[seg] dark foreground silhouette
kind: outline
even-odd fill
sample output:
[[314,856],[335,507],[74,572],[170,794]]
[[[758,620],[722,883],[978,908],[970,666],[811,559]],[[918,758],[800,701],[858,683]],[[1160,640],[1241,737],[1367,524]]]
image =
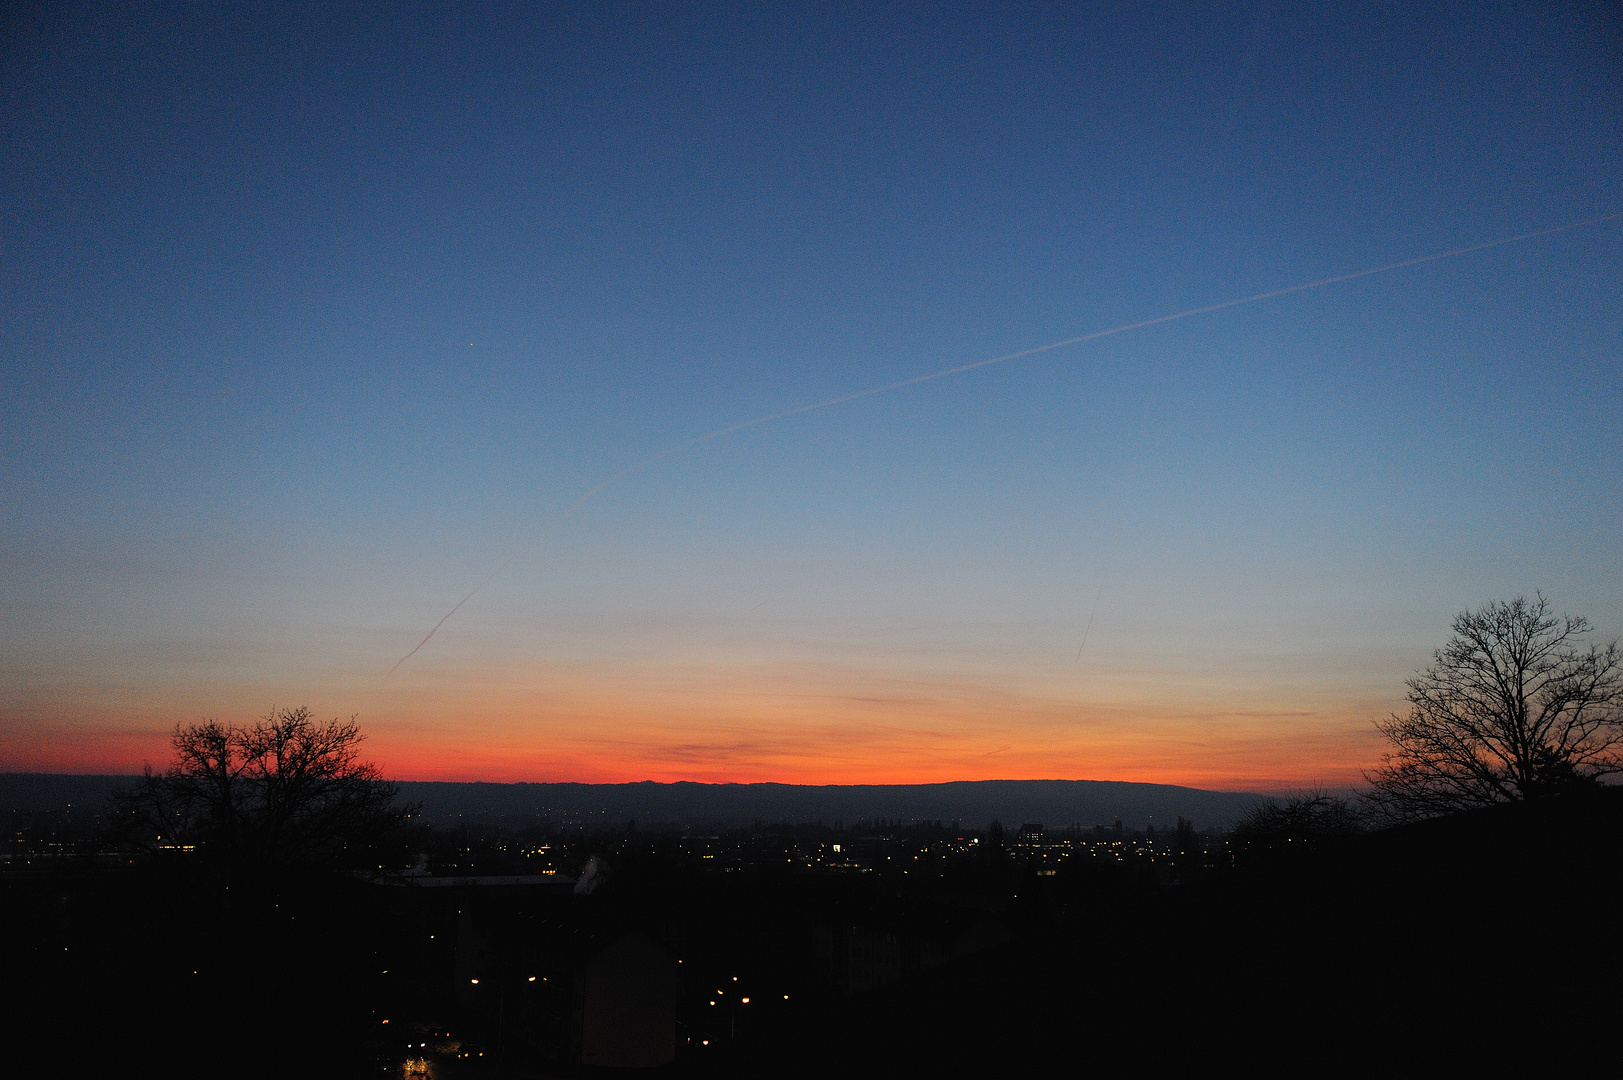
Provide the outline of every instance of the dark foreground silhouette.
[[[1318,844],[1229,853],[1217,842],[1124,860],[1071,858],[1048,875],[1029,849],[992,838],[931,862],[929,831],[864,839],[864,870],[809,870],[783,855],[801,841],[786,833],[717,838],[721,860],[677,839],[630,831],[564,839],[466,833],[425,838],[440,887],[319,877],[263,883],[235,897],[179,854],[134,865],[14,860],[2,878],[9,1055],[24,1075],[403,1076],[411,1060],[441,1076],[599,1076],[587,1046],[615,1028],[583,1029],[579,1010],[592,978],[641,986],[659,974],[675,1056],[654,1075],[1011,1075],[1036,1068],[1117,1076],[1205,1069],[1339,1073],[1573,1068],[1608,1046],[1619,958],[1614,912],[1623,878],[1623,790],[1506,806]],[[569,874],[516,876],[543,846]],[[592,851],[601,855],[590,893],[571,886]]]

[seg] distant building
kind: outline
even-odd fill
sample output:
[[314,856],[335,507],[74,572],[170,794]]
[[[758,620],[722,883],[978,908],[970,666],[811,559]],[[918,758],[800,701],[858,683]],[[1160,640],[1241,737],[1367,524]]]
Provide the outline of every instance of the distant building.
[[1044,825],[1040,823],[1026,823],[1021,826],[1018,836],[1018,842],[1023,845],[1034,846],[1040,846],[1044,839]]

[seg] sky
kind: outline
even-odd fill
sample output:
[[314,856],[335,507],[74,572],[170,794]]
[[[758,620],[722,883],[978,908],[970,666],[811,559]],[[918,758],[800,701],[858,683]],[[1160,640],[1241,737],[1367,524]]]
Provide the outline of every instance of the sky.
[[[290,5],[15,5],[0,33],[0,771],[128,772],[165,764],[176,724],[252,721],[281,706],[357,720],[377,765],[397,779],[896,783],[1006,778],[1129,779],[1244,791],[1355,784],[1382,752],[1374,722],[1395,710],[1460,611],[1538,590],[1611,641],[1623,628],[1623,217],[1623,170],[1623,18],[1602,4],[402,5],[371,12]],[[954,367],[1277,289],[1578,222],[1563,231],[1118,333],[700,438],[736,425]]]

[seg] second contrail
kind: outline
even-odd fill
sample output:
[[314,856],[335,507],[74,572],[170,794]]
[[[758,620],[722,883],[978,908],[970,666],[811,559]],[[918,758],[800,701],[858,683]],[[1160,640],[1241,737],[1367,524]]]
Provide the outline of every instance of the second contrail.
[[[731,433],[885,393],[1094,340],[1391,271],[1455,257],[1622,218],[1623,212],[1608,214],[1430,254],[1215,303],[1100,330],[990,358],[951,367],[746,420],[692,438],[643,459],[603,479],[582,493],[541,535],[555,531],[596,494],[613,483],[673,455]],[[519,558],[515,554],[503,562],[444,615],[415,647],[390,667],[391,674],[424,646],[459,609]]]

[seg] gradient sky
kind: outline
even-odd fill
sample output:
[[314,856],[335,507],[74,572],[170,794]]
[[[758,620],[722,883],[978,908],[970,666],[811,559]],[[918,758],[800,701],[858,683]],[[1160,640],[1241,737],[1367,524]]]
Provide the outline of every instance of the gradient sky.
[[[283,5],[14,7],[5,18],[0,113],[0,769],[99,772],[163,765],[173,725],[300,704],[360,721],[378,764],[402,779],[892,782],[1037,777],[1151,780],[1233,789],[1352,783],[1380,752],[1372,721],[1394,709],[1459,610],[1538,589],[1610,640],[1623,630],[1623,219],[1076,345],[746,429],[662,458],[563,513],[596,483],[697,435],[811,402],[1145,318],[1623,210],[1623,25],[1614,5],[1232,4],[1228,5],[428,6],[375,16]],[[416,655],[389,671],[461,597],[513,557]]]

